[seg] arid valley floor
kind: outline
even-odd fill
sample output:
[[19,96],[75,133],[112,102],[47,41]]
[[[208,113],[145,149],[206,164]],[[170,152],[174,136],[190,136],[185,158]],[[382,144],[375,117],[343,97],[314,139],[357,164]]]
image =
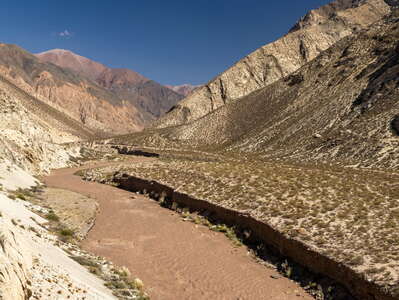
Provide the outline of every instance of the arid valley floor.
[[57,49],[33,54],[15,45],[0,43],[0,300],[52,299],[261,300],[399,300],[399,2],[394,0],[338,0],[307,13],[282,37],[255,50],[204,85],[162,85],[132,70],[111,68],[67,50]]

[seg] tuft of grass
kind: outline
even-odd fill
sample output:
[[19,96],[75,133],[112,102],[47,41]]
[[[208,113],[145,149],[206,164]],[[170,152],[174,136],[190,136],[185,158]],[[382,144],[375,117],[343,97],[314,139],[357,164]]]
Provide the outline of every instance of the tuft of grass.
[[81,265],[95,268],[99,268],[99,264],[94,261],[85,257],[81,256],[70,256],[71,260],[72,259]]
[[59,230],[59,234],[62,236],[67,237],[72,237],[76,234],[75,233],[72,229],[66,228],[62,228],[64,229]]
[[49,213],[45,215],[46,219],[50,221],[59,222],[60,219],[59,218],[53,211],[50,211]]
[[16,198],[26,201],[27,199],[24,194],[20,193],[17,193],[16,196]]
[[88,268],[90,273],[95,274],[93,275],[99,276],[101,275],[101,271],[99,267],[97,266],[89,266]]

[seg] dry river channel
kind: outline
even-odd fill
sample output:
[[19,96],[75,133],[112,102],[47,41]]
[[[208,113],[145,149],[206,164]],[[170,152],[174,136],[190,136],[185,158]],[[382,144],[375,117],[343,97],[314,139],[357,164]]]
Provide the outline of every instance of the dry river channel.
[[[78,170],[114,164],[99,162],[89,164],[81,167],[55,170],[43,180],[47,186],[72,191],[95,199],[99,205],[99,210],[93,227],[82,244],[83,249],[108,259],[117,265],[129,267],[130,272],[144,281],[146,293],[154,300],[219,299],[234,300],[238,299],[269,300],[313,299],[300,286],[288,279],[283,277],[276,271],[259,264],[249,253],[245,246],[237,247],[221,233],[211,231],[205,226],[183,221],[179,214],[159,206],[157,202],[147,197],[119,189],[115,187],[98,183],[85,181],[73,174]],[[131,163],[148,160],[148,158],[133,157]]]

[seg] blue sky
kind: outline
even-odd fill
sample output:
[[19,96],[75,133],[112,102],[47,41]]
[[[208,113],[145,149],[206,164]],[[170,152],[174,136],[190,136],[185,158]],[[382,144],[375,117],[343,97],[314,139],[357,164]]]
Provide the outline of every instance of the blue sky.
[[194,1],[110,0],[106,1],[98,0],[40,0],[36,1],[26,0],[2,0],[2,8],[0,12],[0,42],[16,44],[34,53],[56,48],[69,49],[79,54],[103,63],[111,67],[123,67],[130,68],[161,83],[175,85],[185,83],[200,84],[205,83],[240,59],[261,46],[276,39],[287,32],[296,21],[309,10],[331,2],[326,0],[287,1],[259,0],[200,0]]

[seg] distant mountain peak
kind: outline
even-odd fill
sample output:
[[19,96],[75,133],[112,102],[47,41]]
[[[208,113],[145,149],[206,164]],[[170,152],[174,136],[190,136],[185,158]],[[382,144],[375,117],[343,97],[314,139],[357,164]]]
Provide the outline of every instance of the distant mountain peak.
[[85,77],[90,79],[101,87],[109,91],[120,99],[122,99],[134,105],[137,109],[143,113],[143,122],[150,122],[166,112],[184,97],[184,94],[177,92],[150,79],[130,69],[124,68],[110,68],[104,65],[77,54],[69,50],[61,49],[53,49],[35,55],[42,61],[52,63],[60,67],[69,69]]
[[50,62],[63,68],[68,68],[89,78],[94,80],[103,72],[108,68],[100,63],[94,61],[82,56],[75,53],[69,50],[61,49],[52,49],[36,54],[39,59],[45,62]]
[[38,53],[38,55],[42,54],[51,53],[60,54],[58,53],[62,54],[65,53],[69,53],[77,55],[78,54],[73,53],[71,50],[56,48],[57,49],[52,49]]

